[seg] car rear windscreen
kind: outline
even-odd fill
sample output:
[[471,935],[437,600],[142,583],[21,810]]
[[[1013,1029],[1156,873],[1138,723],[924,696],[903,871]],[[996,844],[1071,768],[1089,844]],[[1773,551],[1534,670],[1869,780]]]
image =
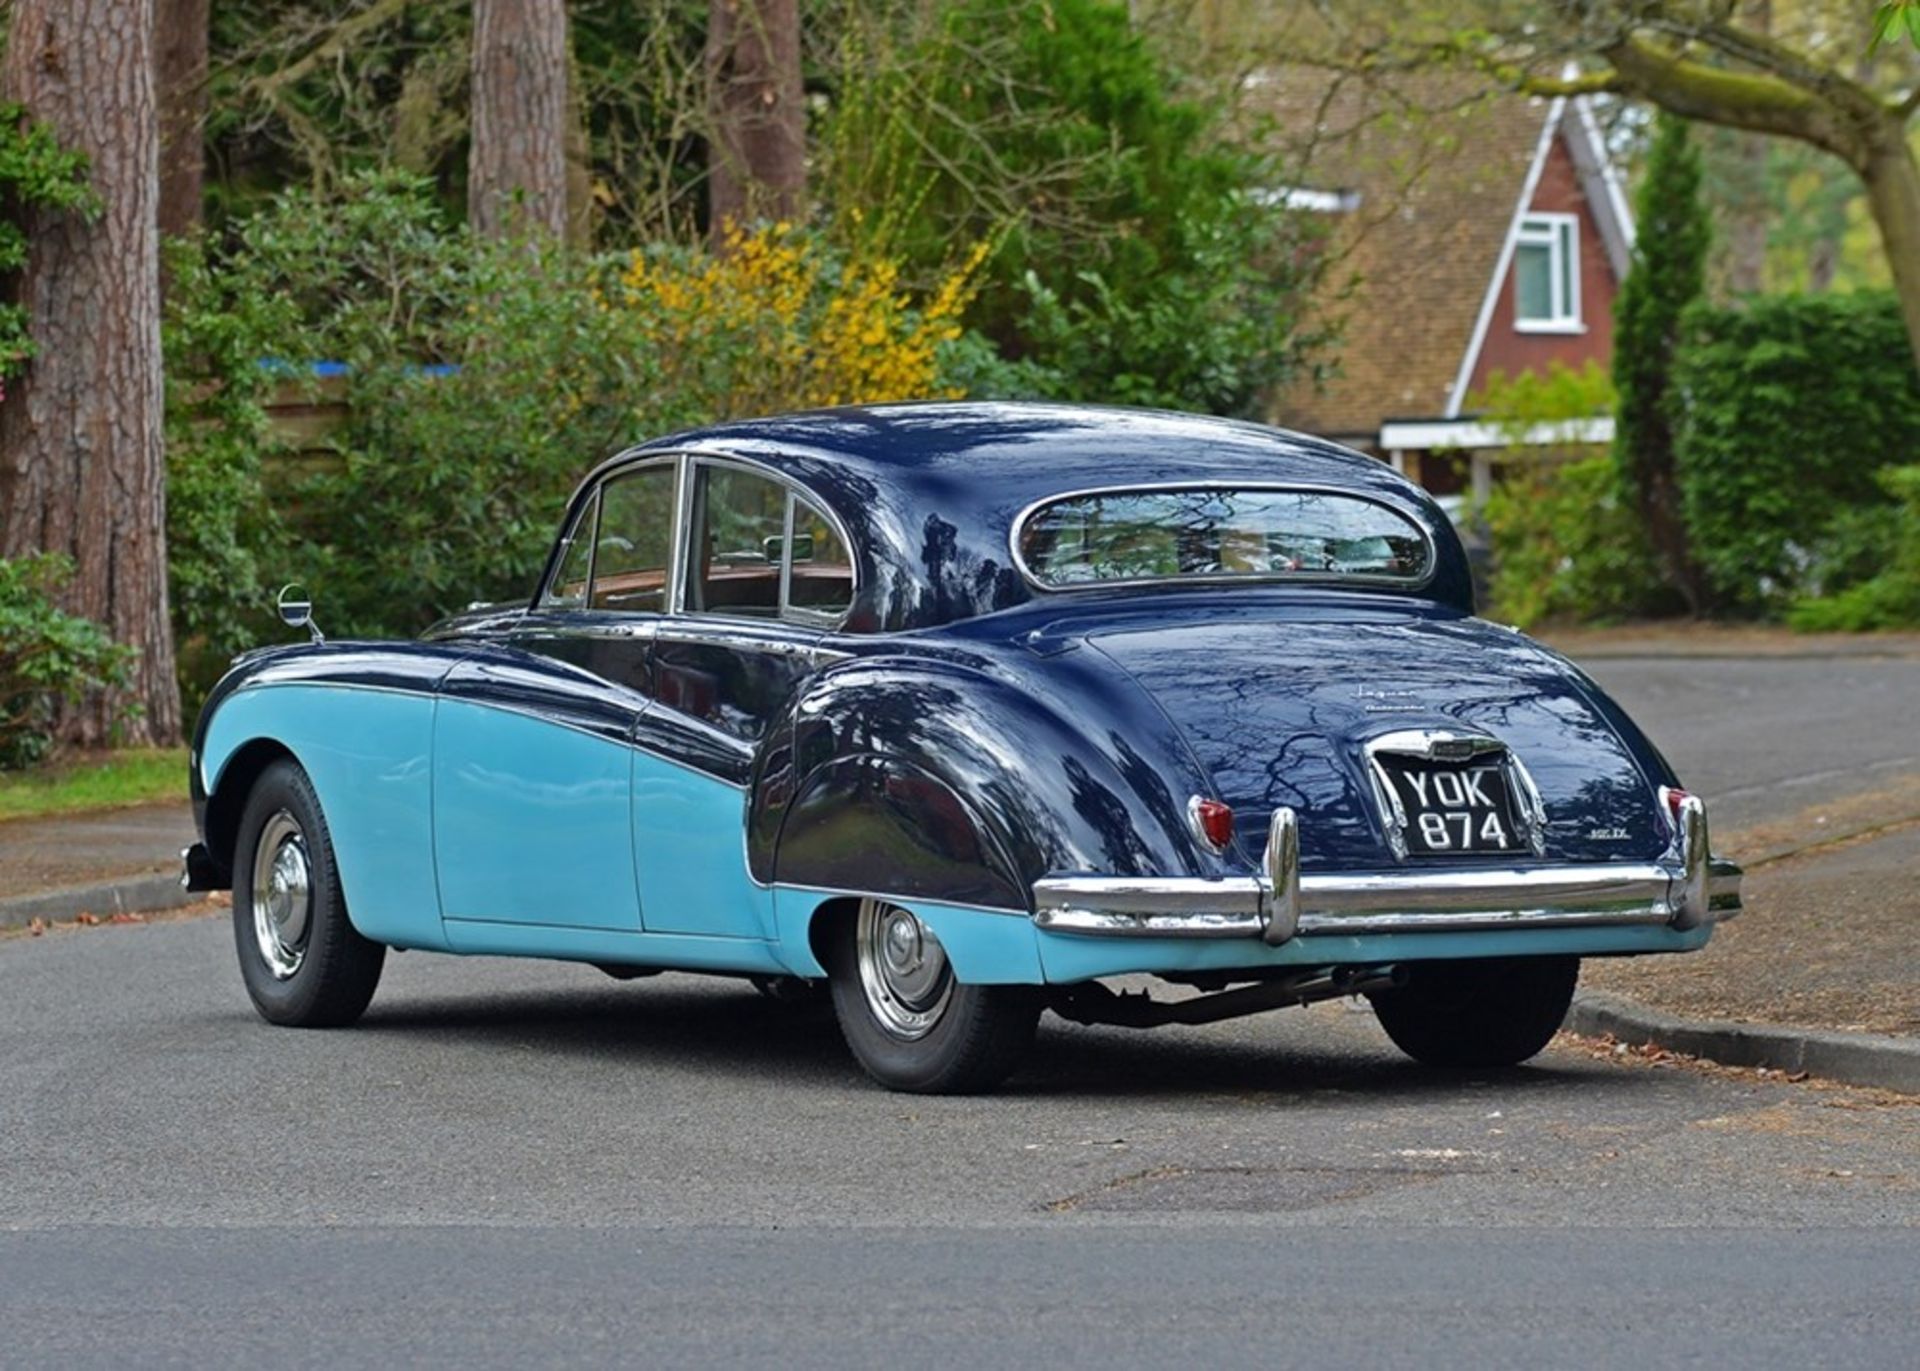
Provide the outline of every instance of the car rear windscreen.
[[1433,547],[1426,534],[1404,515],[1363,497],[1330,491],[1248,487],[1118,489],[1067,496],[1030,510],[1016,533],[1018,552],[1027,575],[1040,586],[1055,589],[1116,583],[1240,578],[1417,585],[1432,571]]

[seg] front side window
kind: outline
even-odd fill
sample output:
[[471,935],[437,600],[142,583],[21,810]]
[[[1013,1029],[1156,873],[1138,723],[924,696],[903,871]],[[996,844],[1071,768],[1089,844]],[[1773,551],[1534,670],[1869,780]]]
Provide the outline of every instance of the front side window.
[[1016,533],[1019,557],[1029,577],[1046,589],[1063,589],[1117,582],[1247,579],[1420,584],[1433,570],[1431,541],[1409,519],[1369,499],[1332,492],[1257,488],[1120,489],[1062,498],[1031,511]]
[[1575,330],[1581,327],[1579,289],[1578,218],[1570,214],[1534,214],[1523,217],[1517,235],[1513,268],[1516,326],[1525,331]]
[[610,479],[602,488],[591,576],[591,604],[594,609],[657,613],[665,611],[672,543],[675,484],[673,464],[667,463],[634,471]]

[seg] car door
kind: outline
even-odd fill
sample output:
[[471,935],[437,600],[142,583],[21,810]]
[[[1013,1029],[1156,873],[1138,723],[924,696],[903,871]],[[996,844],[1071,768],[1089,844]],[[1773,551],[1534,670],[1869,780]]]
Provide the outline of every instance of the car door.
[[655,705],[638,723],[635,783],[635,846],[649,930],[736,937],[769,937],[771,913],[766,892],[748,879],[745,846],[749,780],[770,728],[801,681],[821,664],[820,638],[843,617],[852,599],[853,573],[845,539],[815,501],[767,471],[725,459],[690,458],[681,513],[685,537],[679,603],[657,628],[651,663]]
[[522,924],[637,932],[644,926],[634,858],[632,814],[633,731],[649,704],[648,660],[671,569],[678,466],[671,459],[614,472],[579,506],[549,586],[502,643],[483,646],[452,671],[440,687],[433,753],[435,853],[443,915],[453,933],[460,923]]

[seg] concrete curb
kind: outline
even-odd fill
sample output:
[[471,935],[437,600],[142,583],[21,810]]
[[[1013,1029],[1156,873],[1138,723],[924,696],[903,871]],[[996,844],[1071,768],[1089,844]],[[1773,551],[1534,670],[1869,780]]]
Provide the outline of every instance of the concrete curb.
[[1728,1022],[1683,1020],[1614,995],[1579,991],[1565,1021],[1566,1030],[1588,1036],[1608,1035],[1630,1045],[1651,1045],[1732,1066],[1769,1068],[1789,1072],[1802,1072],[1842,1082],[1920,1094],[1920,1039]]
[[158,911],[179,908],[205,897],[182,890],[177,874],[161,872],[0,900],[0,929],[23,928],[36,919],[51,921],[72,919],[83,913],[105,918],[117,913]]

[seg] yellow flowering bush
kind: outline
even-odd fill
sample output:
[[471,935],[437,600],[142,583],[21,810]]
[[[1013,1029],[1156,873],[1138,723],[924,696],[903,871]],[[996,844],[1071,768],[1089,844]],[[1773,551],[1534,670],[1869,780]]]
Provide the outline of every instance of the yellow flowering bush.
[[904,284],[901,262],[886,257],[844,258],[819,239],[782,222],[752,230],[730,229],[723,252],[658,246],[632,251],[608,307],[633,313],[641,337],[653,345],[664,383],[681,389],[681,397],[721,415],[910,399],[963,399],[968,389],[949,366],[951,347],[965,336],[961,316],[972,300],[991,245],[979,242],[921,293]]

